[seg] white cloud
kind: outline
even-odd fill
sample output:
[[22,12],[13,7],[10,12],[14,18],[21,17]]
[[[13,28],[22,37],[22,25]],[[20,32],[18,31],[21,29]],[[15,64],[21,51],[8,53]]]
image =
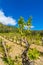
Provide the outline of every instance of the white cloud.
[[34,28],[36,26],[31,26],[31,28]]
[[5,25],[16,25],[17,24],[16,20],[9,16],[8,17],[4,15],[6,14],[1,10],[0,11],[0,23],[4,24]]
[[25,29],[28,29],[28,26],[24,26]]
[[[28,26],[25,26],[25,29],[28,29]],[[36,26],[32,26],[29,28],[34,28]]]

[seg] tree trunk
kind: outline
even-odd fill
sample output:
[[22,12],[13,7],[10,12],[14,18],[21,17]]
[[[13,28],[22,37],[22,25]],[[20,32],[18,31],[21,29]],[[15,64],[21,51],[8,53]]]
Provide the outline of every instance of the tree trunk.
[[30,45],[29,44],[26,39],[21,41],[25,42],[26,46],[26,49],[23,51],[22,56],[22,64],[25,65],[30,65],[29,58],[27,57],[27,53]]

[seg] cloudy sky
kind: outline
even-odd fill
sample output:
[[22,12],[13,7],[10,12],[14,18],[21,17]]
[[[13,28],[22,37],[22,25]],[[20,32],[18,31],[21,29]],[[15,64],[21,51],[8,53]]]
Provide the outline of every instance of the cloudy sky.
[[16,23],[17,25],[16,20],[9,16],[5,16],[5,14],[1,9],[0,11],[0,23],[2,23],[6,25],[16,25]]
[[32,17],[32,27],[30,27],[34,30],[43,30],[43,0],[0,0],[0,22],[6,25],[16,25],[17,24],[17,20],[18,20],[20,16],[23,16],[26,21],[31,15]]

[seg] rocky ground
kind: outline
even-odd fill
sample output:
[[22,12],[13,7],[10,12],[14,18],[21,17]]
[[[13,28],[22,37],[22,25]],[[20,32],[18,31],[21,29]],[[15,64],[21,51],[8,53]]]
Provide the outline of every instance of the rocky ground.
[[[7,43],[5,44],[11,46],[11,50],[9,51],[10,53],[9,54],[14,60],[15,56],[20,56],[24,50],[25,48],[12,42],[0,36],[0,38],[1,38]],[[43,56],[41,56],[40,59],[35,60],[35,64],[33,65],[43,65]],[[43,52],[43,47],[42,46],[38,46],[33,44],[29,47],[31,48],[35,48],[34,47],[38,49],[40,52]],[[0,65],[5,65],[2,59],[0,58]],[[2,56],[0,52],[0,57]]]

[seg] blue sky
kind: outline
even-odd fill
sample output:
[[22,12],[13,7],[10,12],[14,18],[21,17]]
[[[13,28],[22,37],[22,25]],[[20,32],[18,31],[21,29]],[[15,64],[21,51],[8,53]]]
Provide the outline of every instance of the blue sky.
[[[7,20],[7,22],[10,17],[10,21],[13,20],[13,24],[15,21],[16,23],[20,16],[23,16],[26,21],[29,17],[30,16],[32,16],[32,25],[34,26],[33,30],[43,30],[43,0],[0,0],[0,11],[3,11],[1,12],[0,13],[4,12],[3,13],[3,14],[5,17],[5,19],[8,18]],[[1,13],[1,15],[2,15],[2,14]],[[12,22],[11,21],[11,23],[12,23]]]

